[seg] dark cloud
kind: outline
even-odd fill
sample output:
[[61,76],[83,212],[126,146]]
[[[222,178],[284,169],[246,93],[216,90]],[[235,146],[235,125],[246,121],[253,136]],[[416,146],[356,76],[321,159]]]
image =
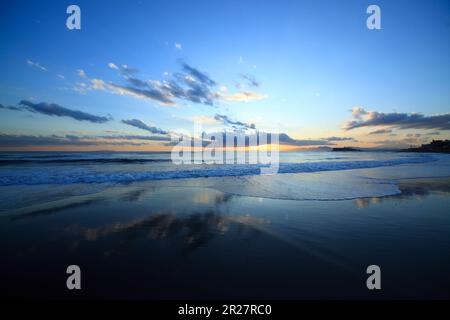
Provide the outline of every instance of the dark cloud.
[[[151,80],[147,81],[142,79],[138,76],[138,70],[123,65],[119,66],[109,62],[108,66],[112,69],[117,70],[126,82],[125,84],[108,83],[100,79],[92,79],[92,89],[101,90],[107,90],[114,93],[123,95],[124,94],[154,100],[162,104],[170,105],[174,105],[176,99],[189,102],[214,106],[216,101],[222,99],[233,101],[248,101],[265,99],[267,95],[257,93],[248,91],[240,92],[229,95],[223,95],[215,88],[218,84],[215,80],[211,79],[205,72],[199,70],[180,60],[181,70],[162,80]],[[252,77],[248,75],[242,75],[252,86],[256,87],[261,84]]]
[[164,104],[175,104],[170,95],[165,92],[148,84],[145,85],[145,87],[140,87],[140,88],[129,86],[124,86],[113,84],[108,84],[113,88],[120,91],[133,95],[144,98],[148,98],[160,102]]
[[81,111],[69,109],[53,103],[47,103],[43,102],[39,103],[33,103],[26,100],[22,100],[19,104],[26,108],[27,110],[51,116],[65,117],[69,117],[79,121],[87,121],[95,123],[104,123],[112,119],[110,117],[98,116],[87,113]]
[[164,135],[169,133],[168,132],[153,126],[149,126],[142,121],[138,119],[131,119],[129,120],[122,120],[121,122],[128,125],[144,130],[148,131],[155,134],[160,134]]
[[244,74],[240,76],[242,77],[242,78],[246,80],[247,80],[247,81],[251,86],[256,87],[258,87],[262,84],[254,78],[254,77],[247,74]]
[[[37,135],[22,135],[4,134],[0,133],[0,147],[16,147],[39,146],[62,146],[66,145],[79,146],[108,145],[113,146],[120,146],[124,145],[137,146],[141,146],[149,144],[145,142],[160,141],[170,141],[170,137],[152,136],[127,135],[105,136],[84,136],[66,135],[62,136],[52,135],[47,136]],[[130,140],[140,140],[143,142],[135,142]]]
[[348,130],[365,127],[388,126],[400,129],[427,129],[450,130],[450,113],[440,115],[426,116],[421,114],[395,113],[384,113],[373,111],[367,111],[362,108],[353,109],[353,116],[354,120],[348,122],[345,129]]
[[14,106],[5,106],[1,104],[0,105],[0,109],[3,109],[17,111],[22,111],[22,108]]
[[[325,140],[314,140],[310,139],[300,140],[291,138],[288,134],[284,133],[280,133],[278,136],[280,145],[286,145],[302,147],[307,146],[324,146],[333,145],[333,143]],[[228,138],[233,136],[234,140],[234,144],[236,144],[238,137],[244,137],[246,146],[249,146],[250,141],[255,141],[257,145],[250,145],[255,146],[260,145],[260,140],[257,133],[255,132],[248,134],[241,132],[229,132],[231,133],[223,132],[213,132],[206,135],[210,137],[215,137],[215,139],[220,139],[221,136],[223,140],[223,145],[226,145],[227,139],[227,134],[229,134]],[[267,135],[267,143],[270,144],[272,139],[273,133],[263,133]],[[212,140],[203,139],[203,145],[205,146],[209,144]]]
[[369,135],[387,134],[392,133],[392,130],[390,129],[380,129],[369,133]]
[[137,87],[148,87],[148,83],[147,82],[137,78],[133,77],[128,77],[126,78],[129,83]]
[[339,141],[355,141],[355,139],[351,137],[339,137],[333,136],[331,137],[321,139],[323,140],[332,142]]
[[224,115],[216,114],[214,118],[215,120],[220,121],[226,125],[229,125],[237,129],[245,129],[243,130],[250,129],[256,129],[255,124],[249,124],[238,121],[235,121],[231,120],[228,116]]
[[169,84],[162,87],[172,95],[180,99],[184,99],[196,103],[200,103],[208,105],[213,105],[215,99],[219,98],[219,95],[213,92],[212,88],[218,84],[204,73],[194,68],[183,62],[181,62],[182,68],[182,72],[174,75],[175,79],[165,84]]
[[410,133],[406,135],[406,137],[411,138],[418,138],[422,136],[422,134],[414,134]]
[[323,146],[328,145],[332,145],[334,144],[329,141],[325,140],[299,140],[291,138],[290,136],[285,133],[280,133],[279,136],[279,143],[283,145],[302,146],[322,145]]
[[97,138],[106,139],[129,140],[136,140],[155,141],[171,141],[171,138],[168,136],[150,136],[132,135],[115,135],[111,136],[100,136]]
[[215,86],[216,84],[217,83],[204,73],[194,68],[183,62],[181,62],[182,67],[185,73],[191,76],[198,81],[203,84],[207,86]]
[[128,67],[120,66],[110,63],[109,66],[113,69],[118,70],[128,84],[120,85],[112,83],[104,84],[98,88],[105,89],[109,89],[117,93],[124,93],[154,100],[163,104],[175,104],[174,98],[201,104],[213,105],[215,100],[221,97],[212,91],[212,87],[218,85],[209,76],[184,62],[181,62],[182,71],[174,74],[173,79],[165,81],[146,81],[141,79],[137,76],[138,70]]

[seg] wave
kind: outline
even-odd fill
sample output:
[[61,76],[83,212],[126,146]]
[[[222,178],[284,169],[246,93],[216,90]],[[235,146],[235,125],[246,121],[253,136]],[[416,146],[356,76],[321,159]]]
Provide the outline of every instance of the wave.
[[[56,184],[95,183],[128,183],[137,181],[156,180],[164,180],[198,178],[221,177],[230,177],[254,175],[259,175],[262,168],[268,166],[260,165],[250,165],[232,165],[210,166],[205,165],[203,168],[185,169],[187,165],[182,166],[182,170],[152,171],[141,171],[137,172],[123,171],[115,171],[101,172],[78,168],[67,169],[59,173],[51,167],[29,168],[25,170],[12,169],[0,171],[0,186],[23,185]],[[406,164],[417,164],[430,162],[438,160],[435,157],[425,156],[403,158],[387,160],[351,161],[308,162],[298,163],[280,163],[278,173],[284,174],[291,173],[305,173],[327,171],[333,171],[385,167]],[[121,160],[119,159],[107,159],[110,160]]]

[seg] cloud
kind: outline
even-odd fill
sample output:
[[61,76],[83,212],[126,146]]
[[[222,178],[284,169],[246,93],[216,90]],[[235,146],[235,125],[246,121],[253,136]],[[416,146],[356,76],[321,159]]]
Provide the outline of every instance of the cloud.
[[339,141],[355,141],[355,139],[351,137],[341,137],[331,136],[333,137],[324,138],[321,140],[330,141],[334,141],[332,142]]
[[255,100],[262,100],[267,98],[268,97],[267,95],[259,94],[254,92],[244,91],[245,92],[241,92],[226,96],[224,96],[224,99],[230,101],[238,101],[247,102]]
[[138,73],[139,71],[138,69],[130,67],[129,66],[125,64],[121,65],[118,65],[114,63],[110,62],[109,64],[108,62],[108,67],[114,70],[118,70],[121,74],[127,76]]
[[164,105],[174,105],[176,99],[191,101],[191,102],[212,105],[214,100],[220,96],[210,89],[217,83],[204,73],[182,62],[182,72],[175,74],[173,79],[166,81],[152,80],[146,81],[137,77],[138,70],[124,65],[118,66],[112,62],[107,65],[113,69],[118,70],[126,82],[125,86],[110,82],[108,83],[100,79],[91,79],[92,90],[105,90],[116,94],[125,95],[129,95],[134,97],[154,100]]
[[[279,139],[279,145],[283,145],[303,147],[308,146],[325,146],[334,145],[331,142],[319,139],[320,140],[314,140],[310,139],[300,140],[291,138],[287,133],[281,133],[278,135]],[[246,146],[249,146],[250,141],[255,141],[257,145],[250,145],[255,146],[260,145],[260,141],[256,132],[249,134],[240,131],[231,133],[231,137],[244,137],[246,141]],[[223,137],[223,144],[226,145],[227,141],[227,135],[223,132],[213,132],[207,134],[208,136],[219,137]],[[273,133],[264,133],[268,135],[267,143],[271,143]],[[206,145],[211,141],[209,140],[203,139],[203,144]]]
[[137,119],[131,119],[129,120],[122,120],[121,122],[128,125],[144,130],[148,131],[155,134],[160,134],[164,135],[169,133],[168,132],[153,126],[149,126],[142,121]]
[[166,81],[160,84],[159,88],[168,95],[175,98],[201,104],[209,105],[213,105],[215,100],[218,98],[218,94],[213,92],[210,87],[210,86],[197,80],[190,75],[177,74],[176,76],[177,80]]
[[80,69],[77,69],[77,72],[78,76],[83,77],[81,78],[86,78],[87,76],[84,70]]
[[422,134],[414,134],[410,133],[406,135],[406,137],[411,138],[418,138],[422,136]]
[[387,134],[392,133],[392,130],[390,129],[380,129],[369,133],[369,135]]
[[65,78],[65,76],[61,74],[58,74],[57,77],[64,80]]
[[47,71],[49,70],[40,64],[40,63],[32,61],[33,60],[26,60],[26,63],[31,66],[41,70],[43,71]]
[[129,67],[130,66],[123,64],[125,65],[121,65],[119,69],[120,69],[121,73],[127,76],[128,76],[139,73],[139,70],[135,68]]
[[33,103],[26,100],[22,100],[19,104],[26,108],[27,110],[51,116],[65,117],[69,117],[79,121],[87,121],[95,123],[104,123],[110,120],[110,117],[97,116],[91,114],[76,110],[69,109],[53,103],[47,103],[43,102],[39,103]]
[[85,94],[91,89],[88,84],[81,82],[77,82],[73,87],[72,89],[77,92],[84,95]]
[[345,130],[350,130],[365,127],[388,126],[393,128],[404,129],[427,129],[450,130],[450,113],[428,116],[416,113],[383,113],[375,111],[367,111],[359,107],[353,109],[352,113],[354,120],[350,121],[346,124]]
[[291,138],[288,134],[284,133],[280,133],[279,136],[279,143],[282,145],[303,146],[323,145],[322,146],[328,145],[332,145],[333,144],[329,141],[321,139],[319,140],[309,140],[311,139],[305,140],[299,140]]
[[119,70],[118,66],[115,64],[111,62],[109,64],[108,62],[108,67],[112,69]]
[[182,62],[181,64],[184,71],[186,73],[191,76],[199,82],[208,86],[212,86],[216,85],[216,82],[210,78],[209,77],[209,76],[202,72],[192,67],[187,64]]
[[369,112],[365,111],[362,107],[355,107],[350,111],[352,111],[352,115],[354,119],[360,119],[368,113]]
[[143,80],[138,76],[139,71],[126,65],[117,65],[111,62],[108,65],[109,68],[117,70],[124,80],[125,84],[118,84],[111,82],[107,82],[101,79],[91,79],[91,89],[96,90],[104,90],[115,94],[128,95],[133,97],[153,100],[163,105],[175,105],[178,100],[213,106],[215,102],[221,99],[236,101],[248,101],[264,99],[268,96],[252,92],[241,92],[227,96],[223,94],[226,90],[224,86],[219,86],[217,82],[211,78],[204,72],[199,70],[180,60],[181,71],[173,74],[171,76],[167,73],[164,80]]
[[150,136],[132,135],[115,135],[111,136],[99,136],[98,138],[104,139],[123,140],[136,140],[155,141],[171,141],[171,137],[167,136]]
[[247,74],[245,74],[241,75],[242,78],[246,80],[249,84],[250,85],[254,87],[260,87],[261,83],[254,78],[254,77]]
[[100,79],[91,79],[91,88],[94,90],[102,90],[110,92],[115,94],[122,95],[128,95],[137,98],[154,100],[162,104],[167,105],[173,105],[174,103],[170,96],[165,95],[165,94],[157,89],[148,87],[150,88],[145,89],[128,86],[123,86],[112,83],[108,83]]
[[10,110],[17,111],[22,111],[22,108],[21,108],[14,106],[5,106],[1,104],[0,105],[0,109]]
[[440,132],[439,131],[436,131],[427,133],[425,134],[428,136],[440,135]]
[[113,91],[122,95],[126,94],[140,98],[145,98],[154,100],[166,105],[174,105],[175,103],[170,96],[165,93],[157,88],[155,88],[148,86],[143,88],[139,88],[127,86],[122,86],[110,83],[108,86]]
[[[16,147],[39,146],[64,146],[68,145],[75,146],[84,146],[105,145],[120,146],[124,145],[135,146],[141,146],[151,144],[152,142],[167,141],[171,141],[170,137],[154,136],[125,135],[101,136],[85,136],[65,135],[61,136],[55,135],[49,135],[45,136],[41,135],[17,135],[0,133],[0,147]],[[137,140],[141,142],[132,141],[134,140]]]
[[179,50],[182,50],[182,44],[180,43],[175,43],[175,48]]
[[228,116],[224,115],[216,114],[214,118],[214,119],[223,123],[226,125],[229,125],[235,128],[236,129],[245,129],[243,130],[251,129],[255,129],[255,124],[249,124],[238,121],[234,121],[229,118]]
[[208,116],[204,115],[197,115],[199,116],[195,116],[191,117],[191,121],[203,124],[208,124],[217,123],[217,120],[213,117]]

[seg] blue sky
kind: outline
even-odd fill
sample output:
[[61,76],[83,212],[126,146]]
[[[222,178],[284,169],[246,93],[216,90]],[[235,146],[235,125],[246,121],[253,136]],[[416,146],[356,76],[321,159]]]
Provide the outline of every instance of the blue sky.
[[[0,4],[0,105],[0,122],[2,138],[11,145],[10,135],[20,142],[19,136],[56,136],[75,135],[92,138],[107,135],[145,135],[154,132],[125,124],[122,120],[138,119],[147,125],[167,131],[193,130],[193,119],[202,119],[206,130],[220,130],[230,128],[230,122],[223,121],[216,115],[224,115],[234,123],[251,124],[262,130],[279,130],[298,140],[297,147],[304,140],[321,140],[325,146],[329,137],[350,138],[337,144],[371,146],[413,144],[436,138],[448,138],[448,118],[450,94],[450,2],[444,1],[159,1],[14,1]],[[130,76],[157,88],[179,76],[190,77],[194,69],[213,81],[214,85],[205,87],[214,96],[212,105],[172,96],[174,104],[168,105],[152,98],[137,96],[128,92],[121,95],[107,84],[128,88]],[[51,104],[97,116],[104,116],[112,120],[101,123],[76,119],[69,112],[50,115],[41,110]],[[382,30],[366,29],[366,9],[371,3],[381,7]],[[65,23],[67,18],[66,9],[71,3],[81,7],[81,30],[67,30]],[[343,130],[351,120],[366,122],[351,130]],[[410,116],[419,112],[425,117],[418,122]],[[94,80],[103,81],[102,89],[94,88]],[[140,71],[129,73],[124,71],[123,65]],[[33,107],[18,104],[23,100],[31,102]],[[350,113],[354,107],[360,107],[364,112]],[[402,115],[401,121],[390,121],[396,115]],[[12,110],[6,106],[16,106],[24,110]],[[384,129],[386,134],[369,134]]]

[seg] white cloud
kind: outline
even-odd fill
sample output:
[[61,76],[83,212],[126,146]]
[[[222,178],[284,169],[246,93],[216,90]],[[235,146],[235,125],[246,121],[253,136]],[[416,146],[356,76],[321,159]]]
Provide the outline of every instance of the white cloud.
[[74,90],[79,93],[83,95],[87,93],[87,91],[92,90],[90,89],[92,88],[85,83],[79,82],[73,87],[73,91]]
[[175,43],[175,48],[179,50],[182,50],[182,46],[181,43]]
[[[106,91],[115,94],[125,96],[129,96],[140,99],[155,99],[144,91],[139,90],[118,85],[112,83],[108,83],[100,79],[91,79],[91,85],[89,89]],[[160,104],[169,106],[175,104],[173,102],[167,99],[167,101],[162,98],[158,99],[156,98]]]
[[49,70],[40,64],[40,63],[32,61],[33,60],[26,60],[26,63],[31,66],[39,69],[43,71],[47,71]]
[[108,62],[108,67],[112,69],[119,70],[118,66],[115,64],[111,62],[109,64]]
[[234,101],[238,101],[247,102],[257,100],[262,100],[268,98],[268,95],[256,93],[255,92],[243,91],[245,92],[241,92],[230,95],[224,97],[225,100]]
[[85,71],[81,69],[78,69],[77,72],[78,76],[83,77],[81,78],[85,78],[87,77]]
[[91,82],[92,88],[96,90],[104,90],[106,85],[106,84],[103,80],[97,79],[92,79]]

